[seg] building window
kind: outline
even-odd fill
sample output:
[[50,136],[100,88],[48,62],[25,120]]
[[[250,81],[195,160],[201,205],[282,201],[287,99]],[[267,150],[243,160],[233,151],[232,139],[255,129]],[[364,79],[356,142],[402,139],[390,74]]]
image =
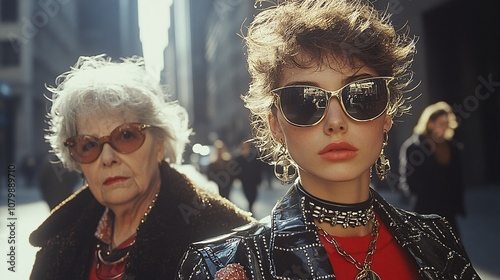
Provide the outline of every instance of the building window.
[[16,50],[12,44],[17,44],[17,42],[4,41],[0,41],[0,67],[7,67],[18,66],[20,63],[20,54]]
[[18,19],[18,0],[0,0],[0,22],[6,23],[7,22],[16,22]]

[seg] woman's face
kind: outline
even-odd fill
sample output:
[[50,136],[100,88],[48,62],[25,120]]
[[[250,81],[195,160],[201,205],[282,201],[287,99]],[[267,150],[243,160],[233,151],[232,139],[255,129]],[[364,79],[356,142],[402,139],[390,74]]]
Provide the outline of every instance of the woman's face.
[[449,128],[449,122],[448,115],[445,114],[438,117],[433,121],[429,121],[427,125],[427,131],[429,131],[433,140],[437,142],[442,141],[445,139],[445,134],[446,132]]
[[[108,207],[119,206],[136,203],[146,197],[151,193],[159,189],[160,183],[159,162],[163,161],[163,142],[156,140],[150,128],[145,130],[145,140],[142,146],[137,150],[128,154],[123,154],[116,151],[108,144],[104,144],[102,151],[98,159],[93,162],[85,164],[80,163],[81,169],[88,183],[90,189],[95,198],[102,204]],[[87,118],[79,118],[77,121],[77,129],[78,133],[100,137],[109,135],[116,127],[125,123],[139,122],[135,116],[128,114],[124,115],[118,115],[94,116]]]
[[[385,113],[372,121],[360,122],[353,120],[344,113],[337,98],[332,97],[329,104],[325,118],[317,125],[310,127],[299,127],[292,125],[285,120],[281,112],[278,109],[276,115],[270,115],[270,123],[274,138],[278,140],[283,139],[291,156],[299,167],[300,178],[303,185],[317,186],[322,185],[327,186],[334,182],[346,182],[364,179],[362,183],[369,182],[369,170],[379,155],[382,147],[384,130],[388,132],[392,124],[392,118]],[[337,71],[327,67],[319,68],[314,64],[310,69],[291,67],[283,69],[280,87],[294,84],[311,85],[331,91],[336,90],[353,81],[369,77],[378,77],[377,73],[366,67],[356,69],[340,67]]]

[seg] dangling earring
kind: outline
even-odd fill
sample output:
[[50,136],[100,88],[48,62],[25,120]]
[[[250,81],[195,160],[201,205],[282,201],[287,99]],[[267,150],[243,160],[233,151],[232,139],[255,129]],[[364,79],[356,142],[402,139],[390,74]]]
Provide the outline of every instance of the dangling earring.
[[389,159],[385,156],[384,152],[384,148],[385,148],[388,142],[388,132],[384,130],[384,141],[382,147],[381,152],[375,164],[375,167],[378,178],[382,181],[386,179],[388,174],[389,174],[391,169]]
[[[281,145],[277,160],[274,165],[274,173],[277,178],[281,181],[283,185],[290,183],[296,175],[297,171],[295,167],[290,160],[287,153],[286,144],[280,139],[280,145]],[[292,170],[288,169],[292,167]]]

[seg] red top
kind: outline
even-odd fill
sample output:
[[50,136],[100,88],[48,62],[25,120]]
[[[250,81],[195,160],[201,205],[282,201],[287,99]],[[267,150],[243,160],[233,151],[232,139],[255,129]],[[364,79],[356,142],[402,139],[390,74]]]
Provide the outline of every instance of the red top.
[[[376,244],[376,249],[373,257],[373,261],[371,266],[371,270],[378,274],[381,279],[421,279],[415,264],[393,237],[383,223],[379,223],[379,235]],[[355,279],[356,275],[360,272],[354,265],[350,263],[342,256],[338,253],[334,245],[330,243],[322,236],[320,236],[322,242],[327,252],[331,264],[335,273],[336,278],[340,280],[347,279]],[[358,261],[363,264],[367,253],[370,241],[370,234],[360,237],[334,237],[342,249],[350,254]]]
[[[122,276],[115,278],[112,277],[121,274],[124,270],[125,266],[127,262],[127,258],[122,262],[108,266],[101,263],[99,263],[100,269],[97,275],[97,250],[96,248],[96,253],[92,259],[92,263],[90,269],[89,280],[112,279],[117,280],[121,280]],[[135,235],[132,235],[130,238],[121,244],[116,248],[124,248],[131,245],[135,240]],[[101,278],[97,277],[98,274]]]
[[[96,248],[92,260],[90,269],[89,280],[112,279],[117,280],[121,280],[122,276],[114,278],[113,277],[121,274],[124,270],[126,264],[129,258],[125,258],[124,261],[111,265],[106,265],[101,262],[98,263],[97,257],[97,253],[98,249]],[[111,240],[113,228],[112,226],[113,222],[113,216],[108,207],[106,209],[100,220],[95,233],[95,237],[101,241],[107,244],[111,244]],[[136,234],[134,234],[119,245],[116,249],[121,249],[130,246],[134,243]],[[97,265],[99,265],[99,270],[97,269]]]

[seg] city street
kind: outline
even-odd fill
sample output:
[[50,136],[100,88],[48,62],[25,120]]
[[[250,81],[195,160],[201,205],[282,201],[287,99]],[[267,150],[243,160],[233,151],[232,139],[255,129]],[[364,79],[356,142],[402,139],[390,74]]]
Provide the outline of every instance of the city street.
[[[0,269],[1,280],[19,280],[28,279],[34,259],[35,254],[37,250],[30,245],[28,241],[29,234],[49,215],[49,209],[35,187],[27,188],[20,181],[16,189],[16,204],[14,209],[8,209],[8,201],[6,192],[2,185],[0,200],[0,251],[2,258]],[[489,188],[484,187],[468,191],[466,194],[468,214],[466,218],[460,220],[463,242],[475,267],[482,278],[486,280],[500,279],[500,268],[496,263],[500,246],[498,235],[500,228],[500,219],[496,217],[498,213],[496,200],[500,195],[500,188]],[[271,187],[265,186],[260,187],[254,214],[256,218],[262,218],[270,212],[274,204],[287,189],[274,179]],[[230,197],[241,208],[246,209],[246,203],[239,182],[235,182]],[[393,204],[404,208],[407,206],[400,202],[398,194],[388,191],[379,191]],[[14,210],[14,215],[10,216],[9,210]],[[11,251],[10,246],[15,245],[15,249]]]
[[[50,215],[51,208],[70,193],[75,183],[60,183],[66,180],[101,182],[107,186],[130,180],[143,187],[143,182],[157,182],[156,163],[163,160],[185,164],[184,174],[196,170],[194,184],[219,190],[225,198],[224,189],[235,180],[228,198],[243,210],[249,210],[240,180],[257,179],[257,171],[245,172],[253,156],[284,164],[280,168],[286,175],[288,159],[299,163],[317,183],[315,176],[356,176],[366,182],[369,157],[378,157],[376,167],[393,168],[388,180],[377,185],[377,191],[395,207],[412,211],[409,199],[389,187],[399,183],[399,171],[405,171],[411,185],[411,175],[420,179],[435,179],[436,185],[426,182],[423,193],[436,200],[428,203],[437,208],[462,208],[462,182],[465,187],[465,215],[457,219],[460,239],[481,279],[500,280],[500,201],[500,146],[498,142],[500,135],[500,56],[495,43],[500,39],[500,0],[365,1],[369,8],[355,1],[232,0],[104,1],[0,0],[0,280],[28,280],[38,249],[29,244],[29,237]],[[289,190],[274,177],[274,166],[268,166],[251,211],[258,220],[268,217],[277,201]],[[137,266],[159,278],[153,262],[141,257],[159,254],[166,259],[159,267],[175,267],[177,259],[172,245],[161,245],[156,241],[175,240],[164,238],[147,243],[155,246],[141,246],[142,242],[133,243],[143,261]],[[75,278],[75,257],[88,255],[80,250],[60,250],[84,236],[65,232],[58,236],[76,237],[52,243],[58,259],[47,261],[57,265],[67,260],[69,277],[45,264],[41,268],[65,278]],[[383,252],[381,237],[368,246],[363,272],[369,273],[374,259],[391,261],[384,268],[392,271],[398,258]],[[123,215],[130,219],[117,220],[111,231],[111,246],[134,234],[136,215]],[[172,228],[184,236],[191,235],[169,218],[160,218],[151,231],[166,234]],[[58,157],[82,166],[85,174],[71,173],[61,165],[49,165]],[[173,202],[168,204],[183,210],[187,224],[219,226],[207,218],[198,224],[188,220],[192,208]],[[114,256],[104,257],[97,250],[95,270],[101,271]],[[101,164],[112,166],[114,152],[128,167],[102,170]],[[146,200],[138,195],[133,213],[151,217],[143,208]],[[453,257],[440,257],[435,248],[423,258],[444,260],[450,268]],[[407,144],[418,136],[420,144],[403,156]],[[81,227],[70,227],[67,218],[56,222],[82,234]],[[116,254],[117,264],[125,260],[126,249]],[[254,144],[251,155],[244,153],[246,142]],[[428,106],[435,102],[448,104],[430,111]],[[295,271],[294,263],[286,258],[287,269]],[[339,244],[333,244],[348,261],[350,256],[343,254]],[[435,157],[437,165],[429,165],[430,157]],[[217,215],[217,221],[226,222],[224,215]],[[92,212],[78,206],[78,213]],[[181,217],[168,209],[169,217]],[[207,208],[195,207],[196,214]],[[175,186],[175,179],[165,183]]]

